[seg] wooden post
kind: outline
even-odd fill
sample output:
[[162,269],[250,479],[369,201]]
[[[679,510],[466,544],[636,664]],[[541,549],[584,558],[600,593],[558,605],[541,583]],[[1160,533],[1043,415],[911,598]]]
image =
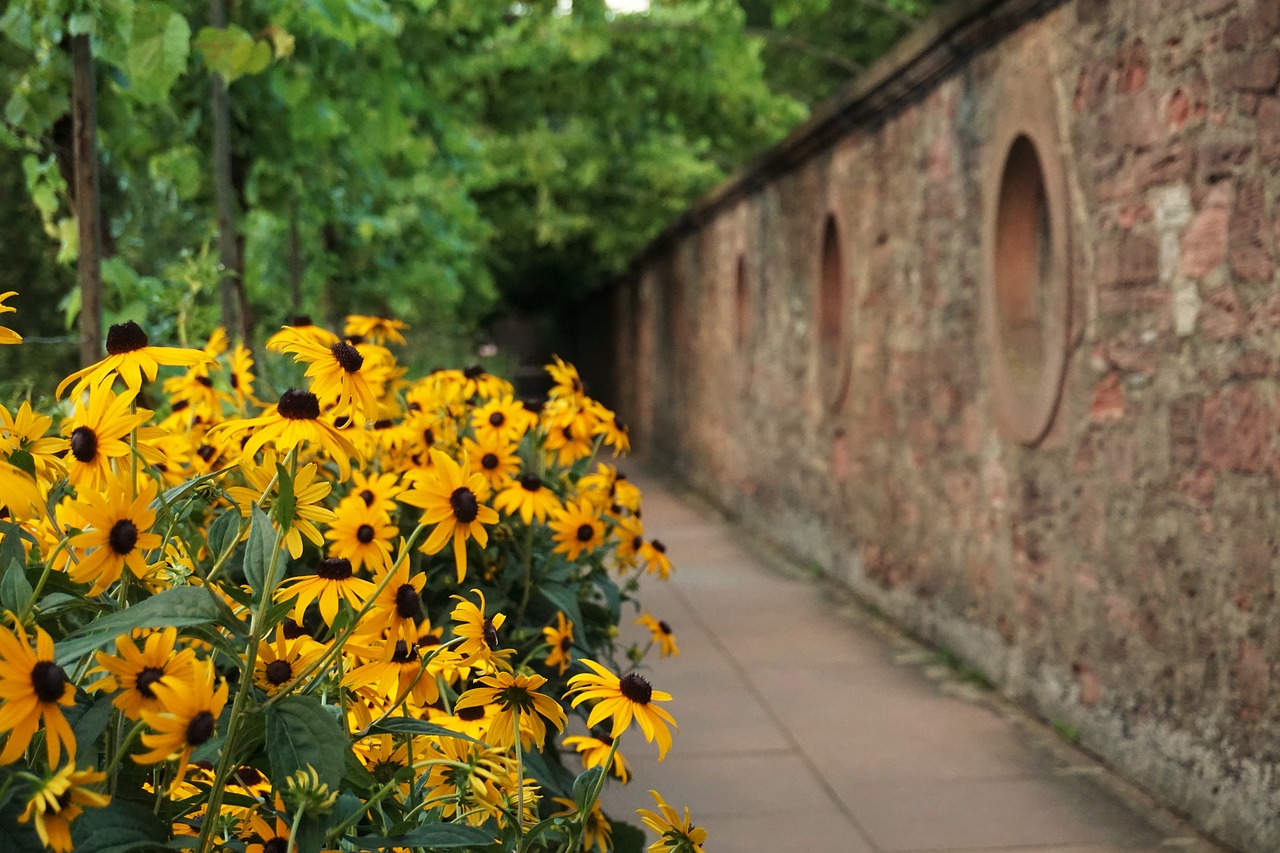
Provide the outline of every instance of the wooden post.
[[74,194],[79,238],[78,277],[81,295],[80,326],[80,359],[83,366],[94,363],[102,359],[102,291],[100,271],[101,240],[99,183],[96,146],[96,84],[90,40],[88,34],[71,37],[73,69],[72,91]]
[[[229,94],[221,74],[214,72],[211,81],[211,108],[213,127],[213,151],[215,199],[217,215],[219,259],[223,270],[219,287],[221,302],[222,325],[234,336],[240,328],[239,309],[235,277],[240,269],[235,228],[234,195],[231,170]],[[210,22],[212,27],[225,28],[227,23],[226,0],[210,0]]]

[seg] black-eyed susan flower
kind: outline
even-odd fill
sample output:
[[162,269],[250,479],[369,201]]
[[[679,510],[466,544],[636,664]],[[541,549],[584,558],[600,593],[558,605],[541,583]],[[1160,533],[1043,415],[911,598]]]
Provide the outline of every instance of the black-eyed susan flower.
[[[292,558],[297,559],[303,554],[303,537],[317,546],[323,546],[323,536],[316,525],[332,523],[337,514],[320,503],[329,494],[333,486],[321,477],[318,466],[313,462],[299,467],[293,478],[292,489],[293,513],[289,528],[285,535],[286,548]],[[272,506],[279,494],[277,455],[271,450],[264,454],[263,464],[257,465],[249,459],[242,460],[240,470],[248,485],[227,487],[227,493],[236,504],[242,516],[249,517],[252,505],[266,496],[265,505]]]
[[583,497],[575,501],[567,502],[559,509],[552,512],[549,526],[553,532],[553,538],[555,542],[554,552],[565,554],[570,561],[575,560],[584,552],[590,552],[601,546],[604,541],[605,526],[589,498]]
[[355,415],[364,420],[375,421],[378,415],[378,392],[370,386],[367,375],[361,371],[366,359],[353,344],[347,341],[340,341],[327,345],[318,344],[287,326],[273,340],[268,349],[293,355],[296,362],[308,364],[306,376],[311,379],[310,390],[326,405],[332,405],[334,415]]
[[427,614],[422,600],[422,591],[426,578],[425,573],[410,574],[409,561],[405,560],[392,569],[393,576],[381,589],[357,628],[359,634],[402,640],[407,643],[416,644],[420,637],[419,622],[425,619]]
[[431,744],[432,756],[444,760],[432,764],[425,783],[427,801],[439,804],[441,816],[447,820],[457,818],[473,826],[480,826],[491,818],[498,819],[503,814],[504,789],[516,775],[515,759],[504,750],[484,746],[454,738],[441,738]]
[[152,764],[176,758],[180,762],[172,784],[177,785],[184,779],[192,751],[214,737],[218,717],[225,705],[228,695],[228,687],[224,679],[216,679],[212,661],[197,661],[193,666],[193,678],[181,683],[171,683],[166,678],[156,682],[151,687],[159,698],[162,711],[142,711],[142,719],[154,731],[141,735],[141,741],[148,751],[132,756],[137,763]]
[[[0,345],[14,345],[22,342],[22,338],[20,334],[6,327],[0,326]],[[17,291],[10,291],[0,295],[0,314],[9,313],[16,313],[16,307],[9,306],[2,304],[9,298],[17,295]]]
[[658,575],[662,580],[668,580],[672,567],[672,563],[666,553],[666,549],[663,543],[656,539],[642,543],[638,553],[639,559],[645,564],[647,573]]
[[[291,845],[290,830],[290,823],[283,812],[283,804],[277,801],[276,809],[265,814],[262,808],[250,810],[242,827],[242,837],[245,842],[245,853],[287,853],[296,847]],[[268,817],[274,817],[273,822],[268,822]]]
[[267,694],[274,694],[325,654],[327,648],[307,634],[289,636],[284,624],[276,626],[273,640],[264,639],[259,643],[254,672],[254,683]]
[[8,738],[0,755],[0,764],[10,764],[22,757],[35,733],[43,724],[48,765],[57,767],[64,751],[69,759],[74,760],[76,749],[74,734],[60,707],[74,704],[75,686],[62,667],[55,663],[55,647],[50,635],[37,625],[35,651],[31,649],[24,629],[18,624],[16,633],[0,625],[0,733],[8,731]]
[[69,480],[73,485],[97,488],[110,476],[112,460],[128,456],[131,450],[127,439],[131,431],[147,422],[153,413],[145,409],[129,410],[138,392],[132,388],[116,396],[111,389],[110,377],[90,387],[87,404],[77,399],[72,416],[63,424],[62,432],[67,438],[68,453],[65,461]]
[[314,393],[290,388],[282,394],[277,404],[269,407],[261,416],[254,418],[229,420],[212,428],[209,433],[211,438],[227,434],[237,439],[244,438],[243,455],[252,457],[265,445],[270,444],[283,455],[296,446],[307,446],[331,458],[338,466],[341,477],[345,480],[350,474],[351,457],[358,456],[352,443],[333,426],[322,419],[319,400]]
[[189,366],[213,361],[212,357],[202,350],[170,347],[150,346],[147,334],[135,321],[110,326],[106,338],[107,358],[69,375],[57,386],[56,396],[61,397],[67,386],[73,385],[72,396],[78,395],[85,387],[96,385],[106,377],[118,375],[131,390],[140,389],[144,376],[148,381],[155,380],[159,365]]
[[399,532],[399,528],[391,523],[387,513],[379,507],[368,506],[357,496],[351,495],[341,501],[336,513],[336,518],[325,533],[325,537],[330,540],[329,555],[350,558],[354,569],[358,571],[363,567],[375,572],[382,572],[391,562],[391,544]]
[[563,612],[557,611],[556,616],[557,625],[553,626],[546,626],[542,629],[545,641],[549,649],[545,664],[548,668],[557,667],[559,674],[563,675],[572,661],[571,651],[573,644],[573,624],[572,620],[567,620]]
[[631,769],[621,751],[613,748],[614,738],[604,731],[599,731],[588,736],[571,736],[563,739],[564,746],[574,748],[578,753],[583,763],[584,769],[590,769],[599,766],[604,766],[612,752],[613,758],[608,770],[624,784],[630,779]]
[[558,355],[554,355],[554,364],[544,365],[554,384],[548,395],[552,399],[576,399],[585,396],[585,387],[575,366],[563,361]]
[[256,379],[254,368],[255,361],[250,350],[242,344],[238,343],[233,347],[228,373],[229,382],[236,400],[237,406],[241,412],[245,411],[248,405],[261,406],[254,393],[254,386]]
[[618,418],[616,414],[598,402],[593,400],[590,405],[593,415],[594,424],[591,431],[592,436],[601,436],[605,444],[613,448],[615,456],[624,456],[630,452],[630,443],[629,430],[626,424]]
[[105,781],[106,774],[93,769],[77,770],[74,763],[68,763],[51,775],[42,780],[32,793],[19,820],[23,823],[33,822],[38,834],[45,847],[59,853],[70,853],[73,849],[70,825],[82,814],[85,807],[102,808],[109,804],[111,796],[90,788]]
[[404,345],[406,340],[401,332],[409,330],[408,324],[400,320],[366,315],[351,314],[345,318],[344,335],[368,339],[374,343],[381,345],[389,342]]
[[[593,803],[591,811],[582,823],[582,839],[581,852],[588,853],[594,849],[602,853],[608,853],[613,849],[612,834],[612,826],[606,817],[598,800]],[[553,796],[552,801],[561,805],[565,809],[550,815],[554,817],[565,817],[578,818],[578,806],[573,800]]]
[[160,535],[150,532],[156,513],[150,506],[157,493],[157,483],[149,479],[138,487],[134,496],[126,478],[112,477],[107,481],[105,494],[95,494],[87,490],[69,507],[85,521],[85,531],[70,538],[69,545],[78,551],[85,551],[69,569],[70,578],[77,583],[91,583],[90,595],[99,595],[118,580],[126,567],[138,579],[145,579],[149,572],[145,552],[159,547],[163,541]]
[[268,349],[272,349],[278,345],[294,339],[300,335],[317,344],[325,346],[338,342],[338,336],[329,330],[314,323],[310,315],[296,315],[283,327],[268,338],[265,344]]
[[471,417],[471,425],[477,439],[483,441],[497,440],[508,443],[518,443],[529,428],[536,425],[536,421],[529,418],[522,404],[509,395],[492,399],[474,410]]
[[707,837],[707,830],[692,825],[688,808],[684,809],[683,817],[667,804],[656,790],[648,791],[654,798],[659,810],[638,809],[637,813],[641,818],[643,823],[659,836],[658,840],[647,849],[652,853],[704,853],[703,845]]
[[7,457],[18,451],[30,456],[34,475],[46,486],[65,474],[65,469],[61,457],[68,446],[64,439],[48,435],[53,421],[52,417],[34,413],[29,401],[24,401],[15,414],[11,414],[4,406],[0,406],[0,452]]
[[195,653],[191,648],[177,648],[177,628],[169,627],[147,634],[140,650],[132,637],[124,635],[117,638],[115,655],[102,651],[95,653],[98,665],[93,672],[103,673],[104,677],[88,686],[89,691],[118,692],[112,702],[129,720],[141,720],[143,711],[161,712],[160,701],[153,688],[156,683],[167,676],[173,684],[188,684],[194,677]]
[[581,673],[570,677],[566,696],[573,695],[572,706],[576,707],[584,701],[595,700],[587,721],[587,727],[593,727],[606,719],[613,719],[610,737],[618,738],[628,727],[633,718],[638,724],[647,742],[658,742],[660,762],[672,744],[672,735],[669,727],[679,729],[669,712],[652,703],[671,700],[671,694],[655,690],[643,676],[632,672],[620,678],[596,662],[584,658],[582,662],[595,673]]
[[472,687],[460,696],[454,706],[456,712],[467,708],[495,704],[498,709],[490,723],[487,742],[494,747],[511,747],[515,741],[518,715],[520,734],[523,742],[541,750],[546,734],[544,718],[562,732],[566,721],[565,712],[557,701],[537,691],[547,683],[544,677],[532,674],[499,672],[483,676],[477,680],[484,686]]
[[418,628],[423,633],[422,642],[391,638],[372,640],[362,635],[350,639],[345,648],[350,654],[368,662],[351,668],[344,677],[343,685],[349,689],[365,695],[382,707],[407,697],[412,707],[423,708],[440,700],[437,676],[448,676],[461,665],[461,658],[451,649],[436,649],[437,644],[429,633],[430,624],[424,620]]
[[670,625],[665,621],[655,619],[650,613],[646,613],[633,623],[649,628],[651,634],[652,642],[658,644],[661,657],[678,656],[679,652],[675,636]]
[[548,514],[560,508],[561,504],[554,492],[548,487],[538,475],[531,472],[525,474],[498,493],[494,500],[495,507],[509,515],[518,515],[527,524],[531,524],[534,519],[544,523]]
[[486,603],[484,593],[476,588],[470,591],[479,598],[479,605],[459,595],[452,596],[458,603],[450,614],[455,623],[453,633],[464,640],[455,649],[463,659],[463,665],[486,669],[492,665],[509,668],[504,659],[511,654],[511,650],[501,649],[498,632],[505,620],[505,614],[499,613],[490,618],[485,615]]
[[463,438],[463,449],[469,459],[473,460],[478,471],[485,476],[491,488],[496,491],[506,487],[519,472],[521,463],[516,453],[517,445],[507,442],[496,436],[490,436],[484,440],[478,441],[469,437]]
[[470,472],[469,461],[464,458],[461,466],[446,454],[432,449],[431,454],[433,462],[431,470],[416,482],[414,488],[401,495],[400,501],[424,510],[422,522],[437,525],[420,549],[428,554],[438,553],[452,539],[458,583],[462,583],[466,575],[466,540],[473,537],[482,549],[489,541],[484,525],[498,522],[498,513],[483,503],[489,494],[489,486],[483,474]]
[[6,461],[0,461],[0,501],[0,506],[6,509],[10,515],[25,519],[38,515],[45,502],[43,494],[33,478],[29,474]]
[[544,411],[543,427],[546,433],[543,446],[549,458],[562,467],[570,466],[579,460],[587,458],[595,452],[595,441],[593,437],[594,421],[587,409],[564,406]]
[[618,520],[612,530],[612,535],[615,541],[614,557],[620,569],[630,568],[635,566],[640,557],[640,553],[645,543],[644,536],[644,528],[641,519],[635,516],[625,516]]
[[367,473],[355,469],[352,474],[350,495],[359,497],[367,507],[379,507],[389,515],[395,513],[398,507],[395,499],[403,489],[399,482],[399,477],[394,473]]
[[320,613],[326,624],[331,625],[336,617],[341,601],[345,601],[356,610],[360,609],[376,587],[368,580],[355,577],[351,560],[339,557],[327,557],[320,560],[316,567],[315,574],[288,578],[279,585],[275,596],[277,601],[297,597],[292,613],[295,620],[301,622],[308,606],[315,600],[318,604]]

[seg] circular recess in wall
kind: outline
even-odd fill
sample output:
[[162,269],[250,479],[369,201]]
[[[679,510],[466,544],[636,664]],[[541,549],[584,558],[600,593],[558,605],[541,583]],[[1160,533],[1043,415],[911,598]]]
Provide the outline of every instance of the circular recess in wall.
[[828,214],[824,221],[821,246],[818,295],[816,302],[817,312],[817,374],[820,391],[829,411],[834,414],[843,409],[851,381],[851,364],[845,352],[844,327],[844,298],[845,272],[840,243],[839,229],[834,214]]
[[1070,299],[1069,222],[1065,209],[1066,189],[1050,94],[1025,84],[996,107],[1000,115],[989,143],[985,203],[984,241],[985,270],[982,297],[997,422],[1003,435],[1026,445],[1038,444],[1050,427],[1061,396],[1068,348]]

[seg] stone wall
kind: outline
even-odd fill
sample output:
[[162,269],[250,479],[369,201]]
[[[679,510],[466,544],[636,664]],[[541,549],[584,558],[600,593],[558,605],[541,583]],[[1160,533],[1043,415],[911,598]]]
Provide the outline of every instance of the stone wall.
[[785,142],[666,230],[614,291],[619,400],[637,444],[751,527],[847,584],[899,622],[955,652],[1047,719],[1076,730],[1083,744],[1224,842],[1252,852],[1280,850],[1280,626],[1276,614],[1277,532],[1280,528],[1280,294],[1276,268],[1280,223],[1280,2],[1269,0],[1081,0],[1059,3],[961,2],[910,40]]

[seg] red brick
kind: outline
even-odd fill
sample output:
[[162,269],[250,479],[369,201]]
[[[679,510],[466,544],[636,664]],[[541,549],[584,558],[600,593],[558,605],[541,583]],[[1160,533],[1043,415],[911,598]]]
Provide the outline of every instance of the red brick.
[[1252,140],[1243,138],[1228,139],[1217,138],[1199,147],[1196,153],[1197,161],[1197,172],[1202,183],[1211,184],[1233,175],[1248,158],[1254,147]]
[[1274,89],[1280,81],[1280,49],[1268,46],[1258,48],[1228,62],[1222,72],[1222,81],[1227,87],[1245,92],[1266,93]]
[[1270,413],[1266,410],[1253,385],[1238,385],[1224,391],[1216,392],[1205,399],[1202,411],[1200,439],[1201,456],[1208,465],[1220,470],[1253,473],[1265,470],[1269,460],[1272,427]]
[[1125,413],[1125,397],[1122,386],[1121,374],[1114,371],[1105,376],[1095,387],[1090,405],[1089,412],[1091,421],[1095,423],[1103,423],[1121,420]]
[[1079,702],[1089,708],[1098,702],[1100,691],[1098,678],[1088,665],[1077,661],[1072,667],[1079,689]]
[[1148,230],[1120,229],[1103,237],[1097,247],[1095,279],[1100,287],[1122,287],[1154,282],[1159,278],[1159,251],[1156,236]]
[[1140,91],[1146,84],[1148,75],[1149,59],[1144,42],[1139,38],[1130,45],[1123,58],[1123,65],[1117,80],[1120,91],[1130,93]]
[[1237,51],[1242,49],[1248,44],[1249,26],[1241,17],[1237,16],[1228,20],[1223,29],[1222,45],[1226,51]]
[[1226,257],[1231,188],[1227,183],[1212,186],[1181,239],[1181,268],[1183,275],[1193,278],[1202,277],[1219,265]]
[[1223,285],[1206,294],[1200,312],[1200,331],[1211,340],[1225,340],[1239,337],[1243,327],[1244,318],[1238,294],[1231,285]]
[[1280,161],[1280,97],[1266,97],[1260,102],[1257,112],[1257,144],[1258,156],[1263,163],[1272,163]]
[[1246,181],[1241,184],[1236,199],[1229,228],[1229,250],[1231,269],[1236,276],[1247,281],[1269,281],[1273,275],[1272,248],[1265,208],[1264,190],[1260,181]]

